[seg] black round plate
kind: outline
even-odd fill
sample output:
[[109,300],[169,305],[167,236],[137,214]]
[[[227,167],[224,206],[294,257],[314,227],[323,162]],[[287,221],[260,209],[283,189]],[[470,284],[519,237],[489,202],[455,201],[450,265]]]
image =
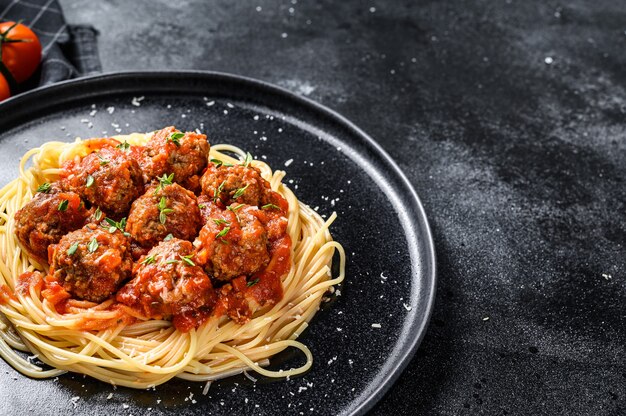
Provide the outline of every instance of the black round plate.
[[[240,376],[214,383],[206,396],[202,395],[203,384],[174,380],[147,392],[118,388],[78,375],[66,375],[53,380],[30,380],[0,361],[0,396],[4,398],[3,413],[18,414],[31,409],[39,413],[152,414],[175,412],[179,414],[360,414],[372,407],[397,378],[414,353],[424,333],[433,304],[435,285],[435,263],[432,239],[424,211],[411,185],[388,155],[361,130],[336,113],[309,100],[263,82],[222,73],[200,72],[144,72],[103,75],[58,84],[9,99],[0,105],[0,185],[4,185],[18,174],[18,160],[27,150],[49,140],[71,141],[76,135],[85,138],[155,130],[172,124],[183,130],[199,129],[207,134],[211,143],[230,143],[243,148],[275,168],[287,171],[286,182],[300,199],[326,217],[336,210],[339,216],[331,229],[334,238],[345,246],[347,257],[347,277],[336,296],[323,306],[301,338],[314,354],[314,366],[307,374],[288,380],[271,380],[255,375],[257,383]],[[288,368],[302,363],[302,357],[287,350],[272,360],[271,368]]]

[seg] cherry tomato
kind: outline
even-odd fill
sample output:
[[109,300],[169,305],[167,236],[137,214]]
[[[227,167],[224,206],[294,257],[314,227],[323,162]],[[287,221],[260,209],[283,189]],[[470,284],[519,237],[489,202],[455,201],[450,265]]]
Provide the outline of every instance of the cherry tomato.
[[[2,61],[18,83],[26,81],[35,71],[40,63],[42,50],[40,42],[36,34],[26,26],[22,24],[15,24],[15,22],[2,22],[0,25],[0,35],[4,34],[0,39],[2,51]],[[6,40],[19,40],[19,42],[11,42],[7,43]],[[15,26],[6,33],[4,33],[14,25]]]
[[4,100],[10,97],[10,90],[9,85],[4,76],[0,74],[0,101]]

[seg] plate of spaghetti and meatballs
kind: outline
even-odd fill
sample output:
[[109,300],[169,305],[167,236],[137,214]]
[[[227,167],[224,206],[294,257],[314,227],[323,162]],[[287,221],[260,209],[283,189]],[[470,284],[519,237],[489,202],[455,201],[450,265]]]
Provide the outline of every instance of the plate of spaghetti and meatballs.
[[[135,411],[185,409],[192,413],[256,411],[266,413],[313,409],[313,413],[361,413],[373,405],[400,373],[416,349],[428,321],[434,294],[434,253],[428,225],[417,196],[396,166],[375,142],[341,116],[310,101],[259,81],[218,73],[179,72],[105,75],[59,84],[13,98],[0,105],[4,118],[0,123],[0,231],[0,365],[8,365],[21,374],[4,393],[7,398],[40,385],[50,392],[71,391],[71,401],[59,404],[58,409],[97,406],[110,412],[114,403]],[[321,408],[319,398],[329,399]]]

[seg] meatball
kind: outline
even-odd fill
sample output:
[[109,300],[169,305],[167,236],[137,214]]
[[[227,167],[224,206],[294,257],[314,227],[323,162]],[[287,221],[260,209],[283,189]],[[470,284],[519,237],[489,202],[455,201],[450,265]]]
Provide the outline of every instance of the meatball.
[[200,175],[206,166],[210,147],[205,135],[192,132],[182,133],[172,126],[155,132],[145,146],[139,160],[143,173],[145,182],[148,183],[165,174],[174,174],[174,181],[189,189],[195,190],[199,188]]
[[268,241],[267,231],[257,216],[260,212],[259,208],[240,204],[233,204],[226,210],[222,210],[215,204],[211,202],[208,206],[208,215],[210,219],[204,226],[194,244],[197,250],[197,257],[198,263],[203,265],[206,271],[217,280],[229,281],[236,277],[244,275],[251,275],[266,266],[269,262]]
[[119,219],[127,213],[133,200],[137,198],[143,190],[143,181],[142,172],[137,161],[124,151],[113,147],[103,147],[97,152],[91,153],[84,157],[80,163],[65,165],[64,180],[65,184],[73,191],[78,193],[89,202],[115,217]]
[[133,202],[125,229],[132,237],[135,243],[146,249],[150,249],[170,234],[177,238],[192,241],[197,235],[202,223],[200,212],[195,194],[174,183],[150,187],[145,194]]
[[108,298],[117,291],[122,282],[131,276],[132,270],[132,260],[129,248],[129,240],[118,230],[111,232],[94,224],[89,224],[81,229],[72,232],[63,237],[57,245],[53,246],[50,274],[59,282],[65,290],[77,298],[96,302],[100,302]]
[[18,211],[15,216],[17,238],[29,254],[41,261],[48,261],[48,246],[59,242],[64,235],[83,226],[91,213],[86,209],[79,195],[73,192],[64,192],[54,185],[43,192],[37,193],[34,198]]
[[116,297],[118,301],[137,310],[147,318],[164,319],[173,318],[173,322],[177,329],[186,332],[193,328],[198,326],[209,317],[217,300],[217,296],[207,275],[202,268],[194,263],[193,246],[190,242],[174,238],[170,240],[162,242],[154,248],[136,264],[133,270],[133,279],[120,289]]
[[271,191],[269,182],[262,178],[258,169],[253,167],[246,167],[241,165],[227,166],[210,163],[201,180],[202,193],[214,199],[214,201],[221,201],[225,206],[234,202],[257,206],[264,200],[264,194]]
[[245,204],[259,207],[263,207],[269,205],[276,209],[284,215],[288,212],[288,203],[280,194],[271,190],[270,183],[261,176],[260,170],[254,167],[240,165],[228,166],[221,164],[210,163],[201,179],[202,194],[212,198],[214,202],[227,206],[233,203]]

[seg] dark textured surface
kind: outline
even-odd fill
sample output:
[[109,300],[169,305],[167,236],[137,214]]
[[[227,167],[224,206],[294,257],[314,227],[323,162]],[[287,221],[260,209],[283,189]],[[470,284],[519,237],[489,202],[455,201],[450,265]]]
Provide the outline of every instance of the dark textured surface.
[[625,256],[626,90],[626,4],[622,1],[558,1],[338,2],[233,2],[229,1],[143,2],[62,0],[69,23],[91,23],[101,31],[100,45],[104,70],[178,68],[214,69],[242,74],[277,83],[340,111],[379,141],[404,170],[422,198],[434,229],[439,267],[439,286],[434,321],[415,359],[388,396],[375,408],[375,414],[584,414],[605,415],[626,413],[626,303]]

